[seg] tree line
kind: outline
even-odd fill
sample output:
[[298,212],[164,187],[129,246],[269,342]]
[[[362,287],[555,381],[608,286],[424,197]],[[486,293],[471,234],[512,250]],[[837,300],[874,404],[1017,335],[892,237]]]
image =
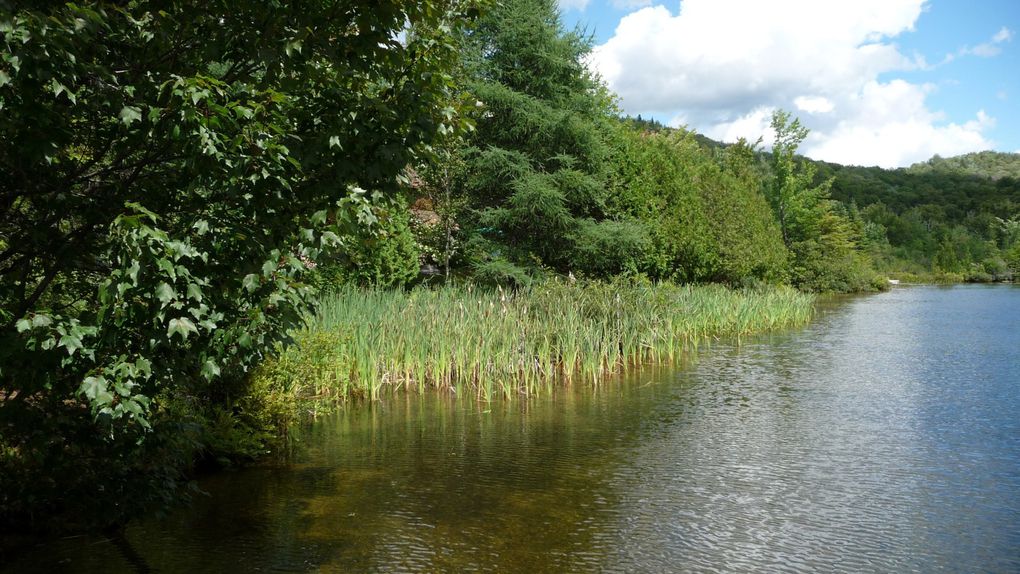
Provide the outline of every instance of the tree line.
[[412,238],[402,243],[414,247],[401,252],[408,261],[397,265],[392,251],[330,275],[378,277],[383,269],[401,269],[402,283],[422,280],[406,271],[420,262],[451,275],[489,284],[522,285],[554,274],[603,279],[620,275],[685,282],[720,282],[735,286],[787,282],[809,291],[855,291],[873,289],[877,281],[861,245],[863,237],[840,204],[829,196],[829,181],[815,182],[816,167],[795,155],[808,130],[787,113],[777,111],[772,125],[780,136],[769,156],[761,152],[760,142],[723,146],[687,130],[667,128],[652,119],[622,118],[614,95],[583,65],[592,43],[579,32],[562,28],[554,2],[529,0],[492,5],[464,36],[464,58],[458,72],[470,100],[453,112],[471,127],[445,142],[439,162],[417,167],[421,182],[407,191],[404,202],[412,205],[410,226],[391,220]]
[[885,273],[934,277],[952,281],[985,281],[1012,280],[1020,270],[1020,174],[1020,154],[982,152],[948,159],[936,158],[907,168],[891,170],[817,163],[819,176],[832,179],[832,195],[843,203],[862,231],[862,245],[877,269]]

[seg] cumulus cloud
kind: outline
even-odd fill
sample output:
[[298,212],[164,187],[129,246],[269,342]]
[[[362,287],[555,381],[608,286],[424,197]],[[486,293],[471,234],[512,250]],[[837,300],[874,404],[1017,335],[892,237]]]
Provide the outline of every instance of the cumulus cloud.
[[[935,153],[950,155],[991,147],[983,134],[994,122],[981,111],[970,121],[955,125],[926,107],[926,98],[935,86],[887,79],[897,72],[926,69],[923,58],[903,54],[895,43],[896,36],[912,30],[927,0],[818,0],[683,0],[677,14],[662,6],[645,7],[623,17],[612,38],[595,49],[590,63],[620,97],[624,109],[631,114],[657,112],[723,141],[766,135],[771,111],[781,107],[796,113],[813,131],[801,152],[818,159],[864,165],[901,166],[930,158]],[[1004,28],[991,41],[1007,42],[1013,33]]]
[[832,101],[822,96],[800,96],[794,99],[794,103],[797,109],[812,114],[828,113],[832,111],[835,107]]
[[981,133],[995,126],[995,121],[982,110],[978,111],[974,119],[962,124],[951,123],[943,124],[941,114],[930,112],[924,105],[924,94],[929,88],[897,80],[888,84],[872,83],[865,87],[865,96],[860,100],[870,109],[858,110],[826,131],[816,133],[807,146],[809,153],[830,161],[847,164],[894,166],[908,165],[935,155],[953,156],[990,147]]

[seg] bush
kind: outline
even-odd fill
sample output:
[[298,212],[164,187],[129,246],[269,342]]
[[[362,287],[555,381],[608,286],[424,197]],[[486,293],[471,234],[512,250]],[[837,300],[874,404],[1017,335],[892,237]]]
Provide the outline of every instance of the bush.
[[341,235],[339,241],[343,248],[332,257],[322,259],[316,266],[311,282],[322,291],[330,291],[344,284],[351,283],[364,286],[401,287],[408,285],[419,276],[420,260],[417,243],[409,224],[409,213],[401,204],[395,202],[386,207],[374,206],[373,211],[377,219],[376,225],[358,229],[353,232]]

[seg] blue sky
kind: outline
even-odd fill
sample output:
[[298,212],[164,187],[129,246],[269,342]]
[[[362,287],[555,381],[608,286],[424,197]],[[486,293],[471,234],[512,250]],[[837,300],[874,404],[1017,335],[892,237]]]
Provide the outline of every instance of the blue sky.
[[1020,153],[1020,0],[681,0],[558,0],[566,27],[582,26],[593,35],[596,45],[589,64],[619,96],[622,109],[675,126],[685,125],[718,140],[769,138],[768,122],[772,109],[781,108],[794,112],[812,132],[800,151],[817,159],[857,165],[906,166],[938,154],[946,157],[986,149]]

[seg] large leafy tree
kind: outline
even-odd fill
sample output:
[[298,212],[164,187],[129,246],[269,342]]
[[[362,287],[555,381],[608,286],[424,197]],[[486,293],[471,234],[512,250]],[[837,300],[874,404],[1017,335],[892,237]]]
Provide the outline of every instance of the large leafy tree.
[[507,0],[498,4],[466,35],[469,87],[485,107],[475,134],[463,154],[465,165],[462,186],[479,211],[476,269],[483,277],[522,277],[521,269],[538,266],[562,271],[581,271],[598,275],[617,273],[631,266],[646,242],[640,227],[607,216],[607,202],[612,186],[612,134],[615,110],[609,93],[584,65],[583,60],[590,48],[588,40],[575,32],[563,31],[554,0]]
[[[13,1],[0,1],[0,213],[0,462],[0,514],[9,520],[79,509],[80,515],[115,521],[173,481],[179,462],[172,453],[163,467],[153,461],[159,452],[180,452],[170,440],[169,406],[188,398],[201,404],[229,404],[243,373],[301,317],[310,300],[303,276],[316,259],[356,227],[372,223],[372,197],[395,194],[403,168],[442,131],[451,83],[447,70],[457,53],[453,41],[464,3],[452,1],[251,0]],[[125,493],[140,480],[141,496],[128,505]]]
[[771,156],[772,177],[766,186],[766,195],[778,221],[783,240],[790,253],[792,281],[803,289],[818,291],[855,291],[868,288],[870,280],[868,265],[857,247],[861,234],[853,226],[844,207],[829,196],[832,179],[815,184],[815,166],[796,157],[796,151],[810,132],[796,119],[790,121],[790,113],[780,110],[773,114],[771,126],[776,134]]
[[761,176],[757,170],[753,147],[743,142],[717,152],[718,157],[700,145],[693,133],[680,130],[655,133],[633,130],[627,139],[626,153],[620,162],[623,185],[611,202],[616,208],[644,222],[651,229],[652,245],[642,255],[640,269],[653,278],[681,281],[714,281],[738,284],[751,280],[778,282],[786,278],[786,253],[777,225],[761,190]]

